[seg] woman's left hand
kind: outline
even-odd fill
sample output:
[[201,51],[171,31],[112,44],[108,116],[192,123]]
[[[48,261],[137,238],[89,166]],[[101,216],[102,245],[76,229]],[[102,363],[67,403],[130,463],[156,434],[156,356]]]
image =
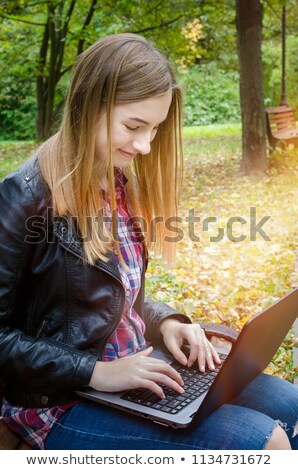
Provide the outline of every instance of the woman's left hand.
[[[200,326],[199,324],[184,324],[173,318],[167,318],[161,322],[160,329],[165,345],[173,355],[178,362],[185,366],[191,367],[197,359],[199,370],[204,373],[206,364],[211,371],[215,369],[215,364],[213,363],[220,364],[221,362],[218,353],[206,337],[204,330]],[[182,350],[182,346],[187,342],[189,346],[190,351],[188,359]]]

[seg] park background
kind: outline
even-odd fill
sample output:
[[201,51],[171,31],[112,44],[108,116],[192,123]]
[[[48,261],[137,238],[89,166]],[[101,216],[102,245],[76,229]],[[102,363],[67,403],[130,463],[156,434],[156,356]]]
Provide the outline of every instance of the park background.
[[[265,133],[265,107],[279,105],[281,97],[282,53],[282,13],[286,6],[286,101],[293,109],[298,109],[298,28],[297,24],[298,6],[296,0],[187,0],[183,1],[165,0],[144,1],[136,0],[42,0],[0,1],[0,177],[4,176],[28,158],[41,142],[58,128],[72,65],[77,55],[97,39],[107,34],[126,32],[139,33],[152,40],[171,60],[184,93],[184,136],[185,174],[180,207],[182,238],[177,244],[177,259],[171,270],[157,257],[152,257],[147,274],[147,295],[167,303],[190,316],[193,320],[221,322],[238,329],[254,314],[280,298],[298,284],[297,252],[298,150],[292,146],[269,149]],[[298,373],[291,355],[297,339],[291,330],[269,367],[270,372],[292,381]],[[261,117],[261,125],[249,130],[242,117],[250,114],[255,103],[248,103],[240,95],[241,80],[248,93],[256,85],[259,100],[256,106]],[[267,236],[251,236],[252,210],[256,215],[256,222],[267,220],[262,227]],[[247,54],[241,58],[241,37],[252,30]],[[241,60],[251,69],[252,80],[258,79],[256,83],[250,84],[241,64]],[[196,220],[190,235],[189,214],[195,214]],[[260,59],[258,67],[249,62],[251,53]],[[252,152],[255,137],[262,148]],[[228,230],[231,218],[235,221],[232,232]],[[213,217],[206,231],[203,223]],[[249,140],[250,152],[242,143]]]

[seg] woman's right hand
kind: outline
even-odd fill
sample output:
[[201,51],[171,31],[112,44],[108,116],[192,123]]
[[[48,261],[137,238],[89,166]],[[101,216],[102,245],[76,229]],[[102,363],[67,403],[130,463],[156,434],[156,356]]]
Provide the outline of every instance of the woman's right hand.
[[154,348],[150,347],[148,349],[139,352],[131,356],[107,362],[97,362],[93,371],[89,385],[96,390],[100,391],[113,392],[121,391],[129,389],[142,388],[148,389],[159,396],[161,399],[165,397],[162,387],[157,384],[162,384],[172,389],[180,394],[184,392],[183,385],[183,381],[179,373],[172,368],[169,364],[161,360],[149,357]]

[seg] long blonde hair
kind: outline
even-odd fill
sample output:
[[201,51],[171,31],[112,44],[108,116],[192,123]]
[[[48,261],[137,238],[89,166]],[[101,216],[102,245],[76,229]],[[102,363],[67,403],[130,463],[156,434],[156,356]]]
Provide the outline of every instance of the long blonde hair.
[[[127,33],[107,36],[96,42],[78,57],[74,69],[60,130],[41,147],[39,159],[42,174],[51,191],[53,208],[55,216],[72,216],[76,218],[78,229],[82,240],[86,261],[92,265],[96,259],[107,260],[107,255],[114,247],[120,255],[117,239],[117,219],[112,152],[111,129],[114,105],[118,102],[125,103],[140,101],[172,90],[172,100],[167,118],[159,127],[149,155],[136,157],[130,169],[126,170],[128,181],[126,188],[129,200],[135,214],[143,221],[144,237],[149,247],[162,254],[165,259],[172,260],[175,252],[175,243],[166,240],[168,219],[177,215],[182,166],[181,123],[182,98],[171,68],[166,58],[149,42],[141,36]],[[95,138],[99,120],[103,110],[107,111],[109,160],[106,162],[95,157]],[[103,206],[100,183],[107,174],[112,214],[112,233],[104,224],[100,210]],[[160,222],[154,224],[154,219]]]

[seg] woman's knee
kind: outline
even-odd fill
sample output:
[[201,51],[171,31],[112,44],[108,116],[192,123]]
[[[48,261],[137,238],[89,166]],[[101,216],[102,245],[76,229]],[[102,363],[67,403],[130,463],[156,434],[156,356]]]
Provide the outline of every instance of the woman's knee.
[[267,450],[291,450],[291,446],[287,435],[285,431],[279,426],[277,426],[273,431],[271,436],[269,439],[265,448]]

